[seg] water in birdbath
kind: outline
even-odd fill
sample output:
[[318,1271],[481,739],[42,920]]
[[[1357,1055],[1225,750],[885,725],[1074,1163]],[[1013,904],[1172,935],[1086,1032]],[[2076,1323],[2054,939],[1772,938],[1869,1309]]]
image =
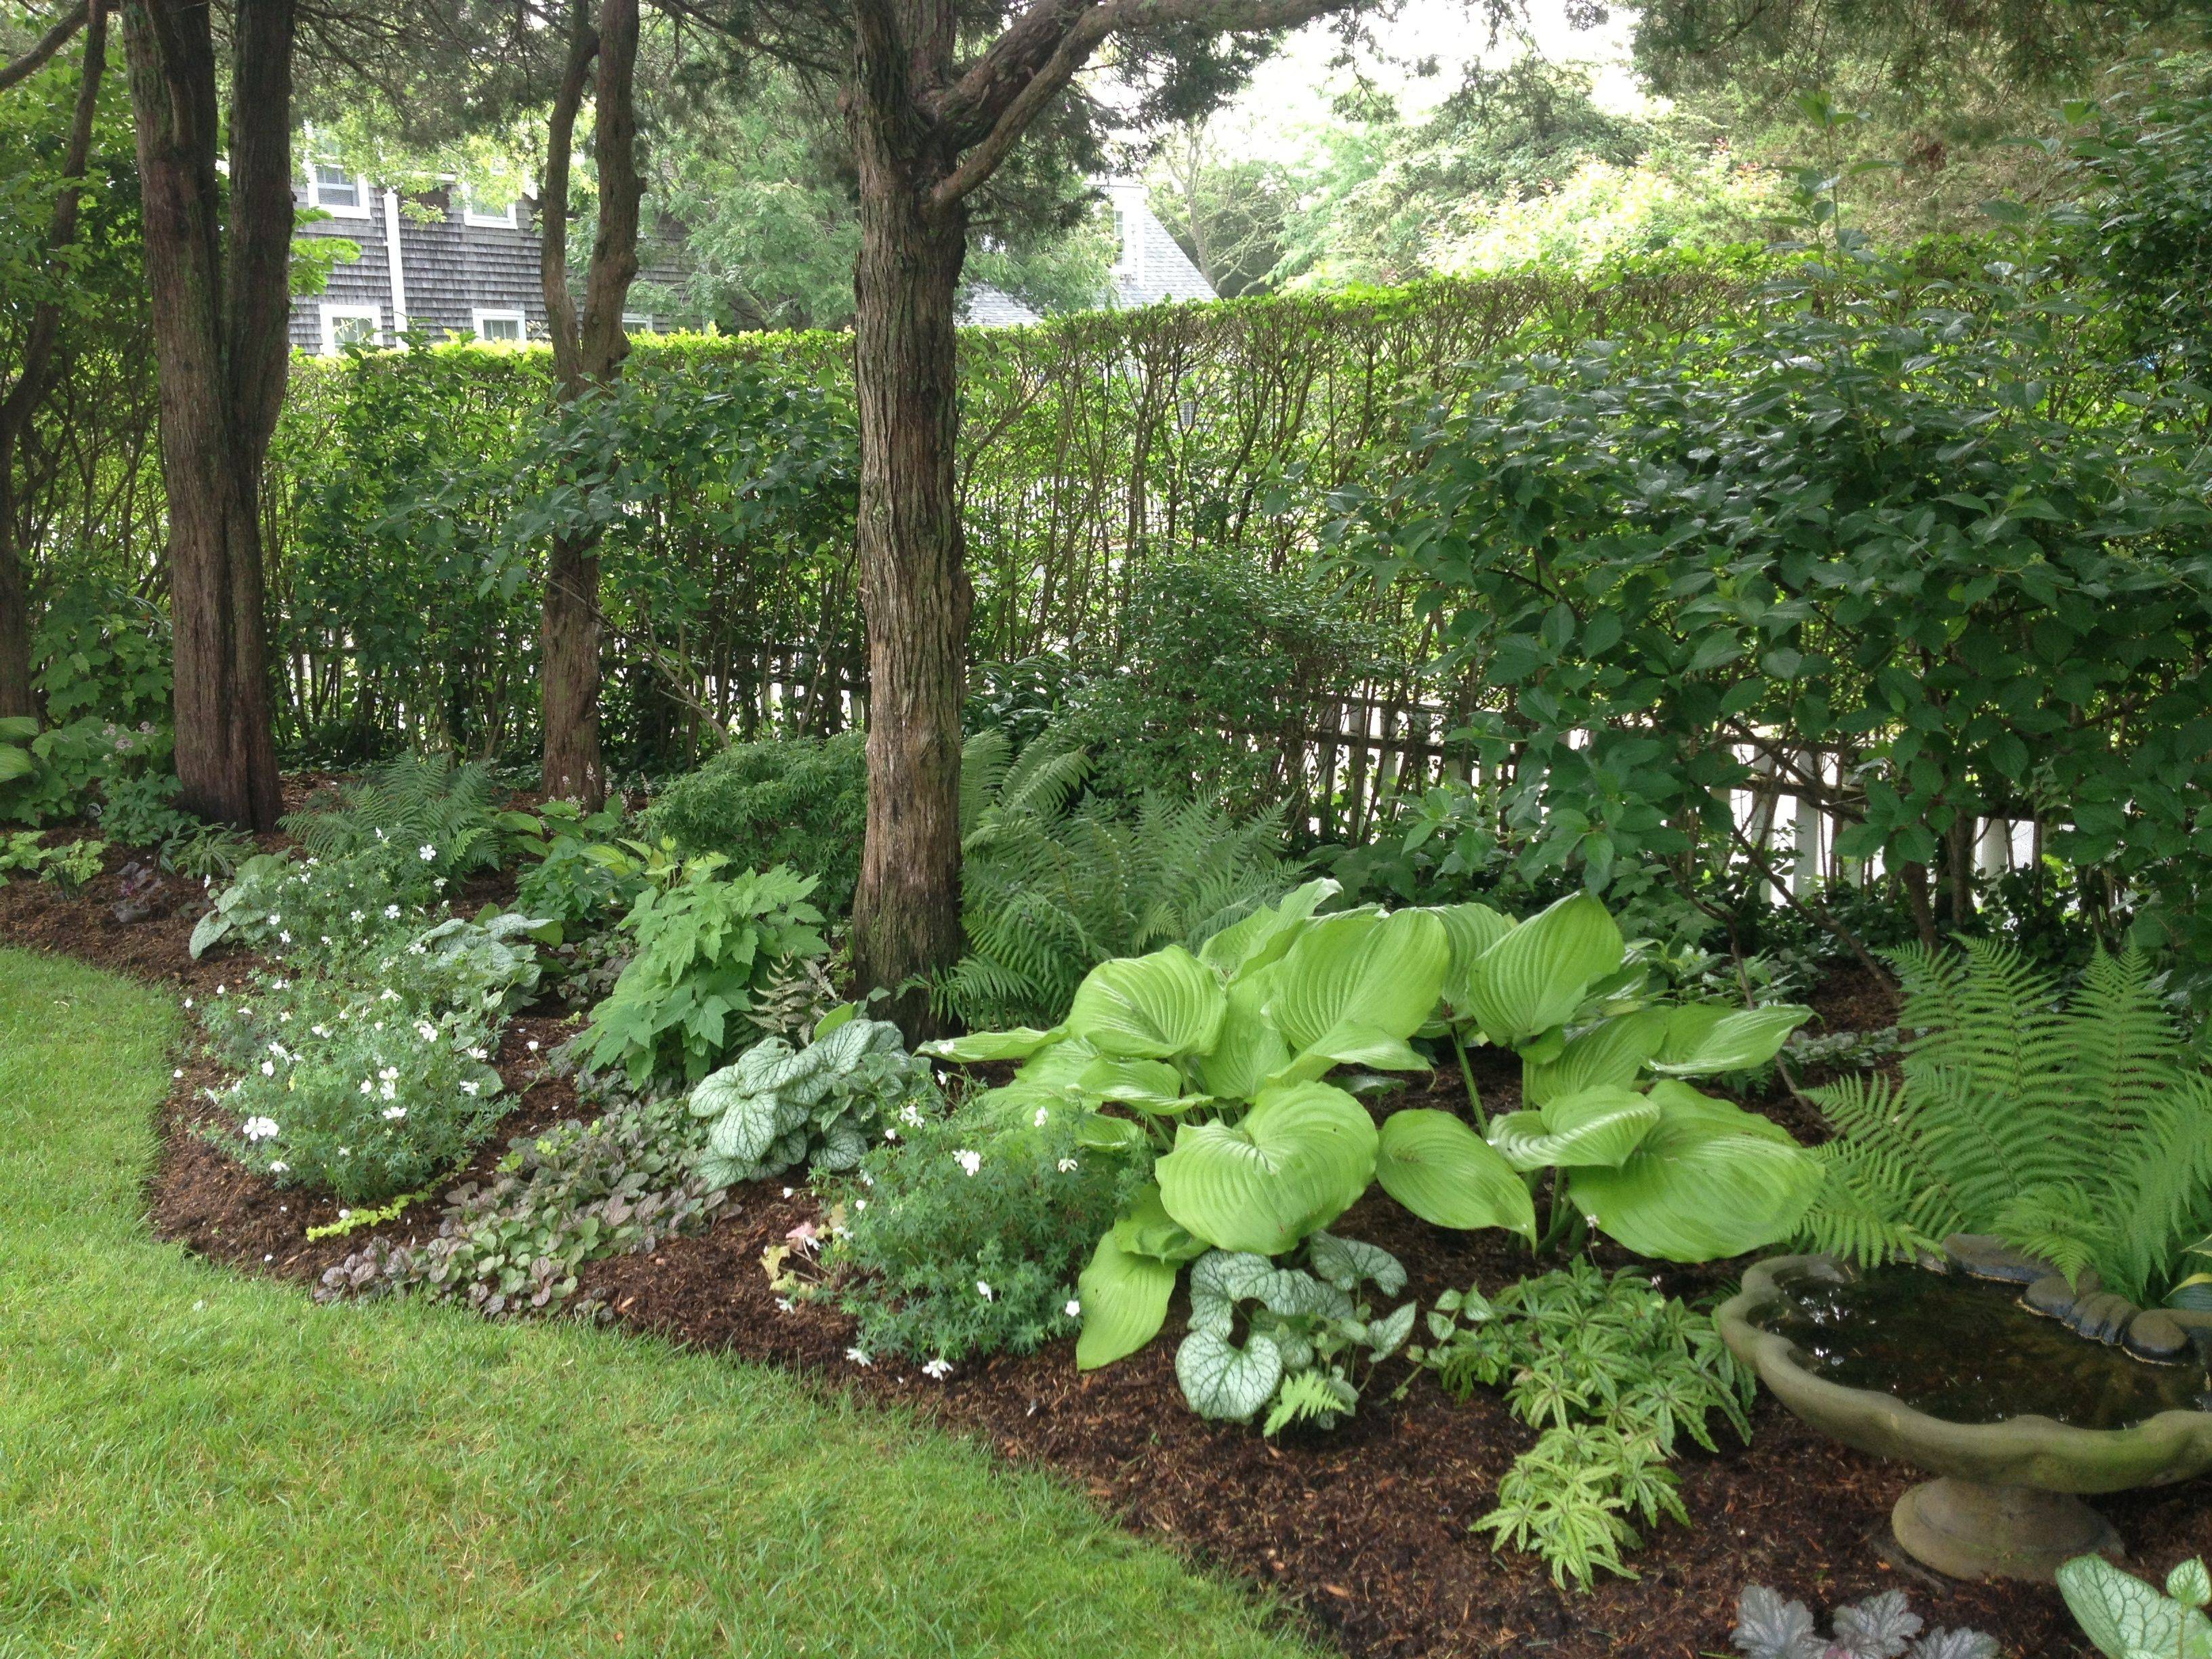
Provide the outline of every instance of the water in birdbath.
[[1814,1374],[1842,1385],[1883,1392],[1939,1419],[1982,1425],[2034,1413],[2086,1429],[2123,1429],[2168,1410],[2212,1409],[2205,1364],[2193,1347],[2182,1363],[2161,1364],[2142,1360],[2116,1344],[2094,1341],[2021,1304],[2018,1286],[1891,1265],[1854,1273],[1842,1279],[1802,1271],[1777,1279],[1784,1304],[1762,1311],[1756,1322],[1796,1344]]

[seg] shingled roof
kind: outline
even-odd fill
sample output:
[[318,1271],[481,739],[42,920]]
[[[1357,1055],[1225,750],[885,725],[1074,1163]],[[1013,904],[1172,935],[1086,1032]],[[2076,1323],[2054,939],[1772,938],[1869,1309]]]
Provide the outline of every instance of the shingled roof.
[[[1168,301],[1212,301],[1218,295],[1151,208],[1146,187],[1141,181],[1116,179],[1103,187],[1114,211],[1120,250],[1110,272],[1109,305],[1118,309]],[[976,326],[1019,325],[1040,321],[1040,313],[1016,298],[987,284],[973,284],[967,290],[962,320]]]

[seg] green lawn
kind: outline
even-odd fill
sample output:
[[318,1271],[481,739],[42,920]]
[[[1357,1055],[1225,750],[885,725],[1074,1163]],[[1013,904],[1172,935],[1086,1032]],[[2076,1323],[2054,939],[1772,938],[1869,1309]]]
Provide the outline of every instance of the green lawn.
[[873,1412],[825,1403],[786,1376],[577,1326],[506,1327],[413,1304],[316,1308],[302,1291],[240,1279],[153,1241],[143,1230],[138,1186],[154,1149],[149,1115],[166,1090],[178,1017],[162,995],[66,963],[0,950],[0,1659],[33,1655],[791,1655],[1310,1656],[1234,1589],[1193,1575],[1168,1553],[1119,1534],[1079,1496],[1051,1481],[995,1470],[979,1451]]

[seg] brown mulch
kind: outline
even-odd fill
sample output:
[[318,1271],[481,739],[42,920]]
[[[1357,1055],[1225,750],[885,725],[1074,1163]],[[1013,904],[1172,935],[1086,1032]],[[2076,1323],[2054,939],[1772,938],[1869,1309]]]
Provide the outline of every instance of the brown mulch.
[[[1291,1433],[1271,1443],[1249,1430],[1202,1422],[1182,1407],[1173,1376],[1174,1327],[1143,1353],[1098,1373],[1078,1374],[1067,1346],[963,1366],[942,1383],[893,1358],[862,1367],[847,1358],[853,1324],[831,1308],[801,1299],[784,1312],[761,1257],[819,1212],[809,1194],[771,1183],[741,1191],[706,1234],[588,1266],[580,1291],[629,1328],[785,1367],[982,1437],[1006,1459],[1057,1470],[1139,1531],[1168,1537],[1202,1562],[1273,1587],[1361,1659],[1522,1654],[1573,1659],[1695,1659],[1725,1652],[1735,1596],[1747,1582],[1767,1583],[1823,1610],[1897,1584],[1931,1625],[1970,1626],[1996,1634],[2013,1659],[2087,1654],[2054,1590],[1938,1582],[1884,1559],[1887,1511],[1916,1474],[1830,1443],[1761,1396],[1748,1448],[1723,1431],[1719,1455],[1692,1449],[1676,1463],[1692,1526],[1662,1523],[1632,1560],[1638,1579],[1604,1579],[1589,1593],[1558,1590],[1533,1557],[1495,1552],[1468,1528],[1493,1506],[1498,1478],[1534,1436],[1487,1392],[1456,1403],[1421,1376],[1401,1401],[1388,1399],[1405,1368],[1386,1371],[1354,1419],[1328,1435]],[[156,1233],[242,1269],[308,1283],[375,1233],[398,1237],[435,1227],[436,1208],[313,1244],[301,1233],[335,1217],[335,1204],[281,1190],[229,1164],[195,1134],[194,1090],[214,1080],[191,1060],[166,1111],[164,1156],[148,1196]],[[198,995],[246,969],[238,957],[191,965],[183,947],[198,909],[198,883],[181,883],[142,921],[114,919],[112,870],[72,902],[32,881],[0,888],[0,941],[64,952]],[[1530,1269],[1524,1248],[1508,1237],[1428,1230],[1373,1200],[1339,1224],[1388,1243],[1407,1263],[1416,1297],[1472,1283],[1493,1291]],[[2212,1548],[2212,1482],[2098,1500],[2148,1573]],[[527,1016],[510,1026],[498,1058],[516,1106],[470,1173],[481,1176],[512,1139],[574,1113],[574,1093],[544,1072],[543,1055],[574,1022]],[[1845,972],[1813,996],[1827,1030],[1890,1023],[1881,988]],[[1506,1058],[1477,1054],[1476,1077],[1486,1111],[1517,1106],[1517,1070]],[[1731,1275],[1721,1267],[1658,1270],[1663,1288],[1687,1297],[1720,1291]],[[1809,1132],[1810,1112],[1782,1095],[1765,1109]],[[1435,1104],[1462,1099],[1455,1079],[1438,1078]]]

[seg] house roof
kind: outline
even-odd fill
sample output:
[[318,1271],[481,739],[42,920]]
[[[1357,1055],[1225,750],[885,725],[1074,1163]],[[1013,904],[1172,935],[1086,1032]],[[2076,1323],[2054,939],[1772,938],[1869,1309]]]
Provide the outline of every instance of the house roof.
[[[1103,186],[1114,211],[1120,245],[1110,273],[1109,306],[1127,308],[1168,301],[1204,301],[1218,298],[1217,293],[1151,208],[1146,187],[1141,181],[1115,179]],[[1041,320],[1039,312],[999,289],[979,283],[967,289],[962,321],[977,326],[1020,326]]]

